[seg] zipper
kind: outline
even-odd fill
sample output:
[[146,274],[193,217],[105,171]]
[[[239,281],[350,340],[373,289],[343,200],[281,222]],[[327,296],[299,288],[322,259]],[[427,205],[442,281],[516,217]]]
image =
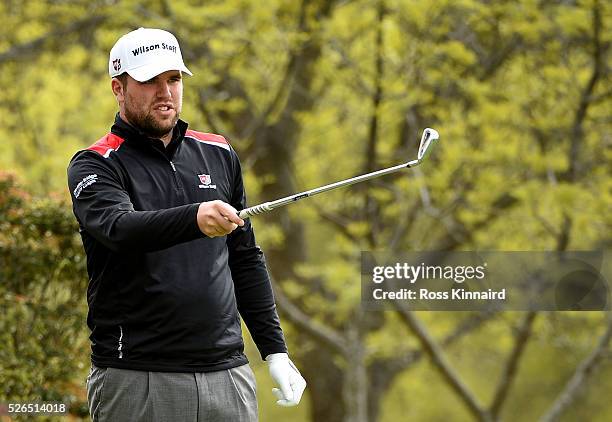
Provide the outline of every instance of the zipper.
[[164,160],[170,164],[170,168],[172,169],[172,172],[175,184],[175,188],[178,192],[182,190],[182,186],[178,176],[176,167],[172,160],[169,159],[164,153],[165,152],[160,151],[156,148],[153,148],[158,154],[162,156]]
[[170,165],[173,171],[174,180],[175,182],[175,186],[177,190],[182,190],[182,188],[178,177],[176,168],[174,164],[170,159],[169,161]]
[[119,326],[120,332],[120,336],[118,342],[118,354],[119,352],[118,358],[121,359],[123,358],[123,350],[122,352],[123,346],[123,341],[122,343],[123,337],[123,330],[121,325]]

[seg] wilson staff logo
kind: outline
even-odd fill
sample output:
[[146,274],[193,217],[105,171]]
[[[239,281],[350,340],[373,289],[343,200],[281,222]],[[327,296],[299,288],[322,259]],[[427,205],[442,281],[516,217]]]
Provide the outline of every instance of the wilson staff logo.
[[216,185],[210,183],[212,182],[211,177],[209,174],[199,174],[198,176],[200,183],[198,186],[201,189],[216,189]]

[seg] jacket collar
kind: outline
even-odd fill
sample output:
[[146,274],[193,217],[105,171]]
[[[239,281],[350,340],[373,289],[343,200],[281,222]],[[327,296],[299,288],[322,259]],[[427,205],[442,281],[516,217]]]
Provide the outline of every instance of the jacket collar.
[[180,118],[174,128],[172,138],[167,148],[160,139],[150,137],[138,128],[122,120],[118,112],[115,117],[114,123],[111,128],[111,132],[131,143],[147,148],[154,148],[160,150],[169,157],[172,157],[183,140],[188,127],[188,124]]

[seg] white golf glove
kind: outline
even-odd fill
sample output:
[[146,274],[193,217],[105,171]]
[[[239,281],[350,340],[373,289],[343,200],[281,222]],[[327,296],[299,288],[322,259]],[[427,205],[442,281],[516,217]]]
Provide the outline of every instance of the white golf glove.
[[276,403],[280,406],[290,407],[299,404],[301,397],[306,386],[306,382],[286,353],[275,353],[267,356],[266,360],[269,366],[269,371],[272,378],[278,385],[279,388],[273,388],[272,391],[278,399]]

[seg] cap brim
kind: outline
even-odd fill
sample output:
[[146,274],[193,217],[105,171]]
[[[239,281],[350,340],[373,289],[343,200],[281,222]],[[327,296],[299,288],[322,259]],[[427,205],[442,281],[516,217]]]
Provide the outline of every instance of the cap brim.
[[164,72],[173,70],[177,70],[187,74],[187,75],[192,76],[192,72],[183,64],[169,63],[151,63],[126,71],[130,76],[137,81],[144,82],[151,79]]

